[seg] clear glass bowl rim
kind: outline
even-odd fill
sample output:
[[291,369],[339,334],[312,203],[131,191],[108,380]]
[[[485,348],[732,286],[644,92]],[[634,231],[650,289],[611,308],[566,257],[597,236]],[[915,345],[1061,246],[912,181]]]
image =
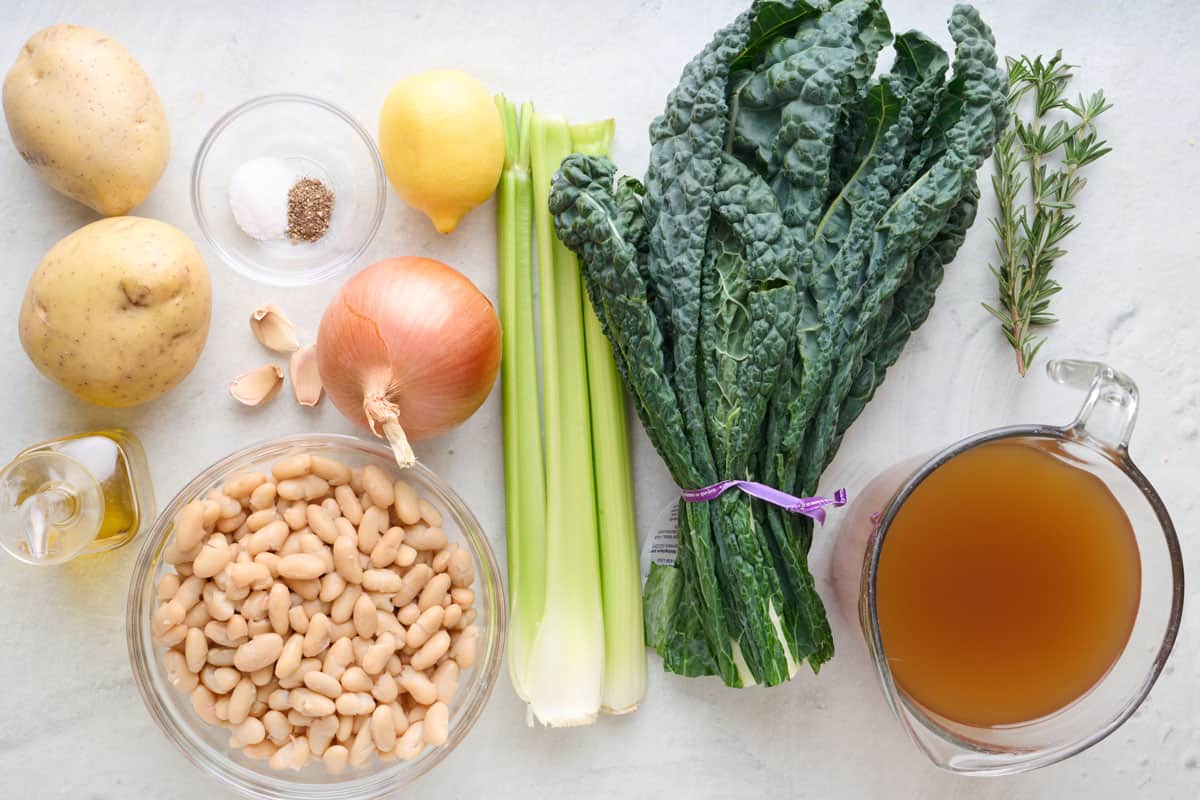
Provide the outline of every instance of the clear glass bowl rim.
[[[240,275],[262,284],[287,287],[315,285],[335,276],[363,255],[374,239],[381,225],[386,204],[387,182],[380,153],[370,133],[349,113],[333,103],[314,96],[297,93],[272,93],[252,98],[225,112],[207,132],[198,149],[192,165],[190,180],[190,191],[193,214],[205,240],[228,266]],[[200,199],[200,181],[210,150],[227,127],[246,113],[268,105],[282,102],[306,104],[325,110],[343,120],[361,139],[371,156],[374,169],[376,189],[375,210],[366,235],[353,252],[317,270],[301,273],[293,280],[261,271],[243,262],[225,249],[213,234]]]
[[488,598],[491,613],[481,639],[480,657],[469,678],[459,685],[465,701],[451,720],[449,738],[443,746],[427,750],[416,762],[387,762],[365,777],[338,783],[316,784],[290,780],[282,775],[265,778],[236,764],[222,751],[214,757],[208,748],[196,749],[185,729],[190,725],[179,720],[159,696],[151,678],[158,647],[146,644],[154,593],[152,575],[172,521],[179,508],[218,481],[247,464],[261,462],[277,451],[280,455],[290,449],[334,448],[351,450],[389,462],[394,457],[388,448],[352,435],[317,433],[286,436],[252,444],[219,460],[191,479],[166,505],[141,543],[131,576],[126,608],[126,638],[134,681],[151,718],[177,749],[198,768],[248,797],[264,800],[359,800],[390,797],[400,792],[445,759],[472,729],[491,696],[501,664],[506,626],[506,600],[500,568],[485,533],[472,512],[455,492],[433,472],[419,463],[410,468],[432,490],[437,500],[466,523],[460,532],[482,556],[475,559],[478,590],[494,587]]

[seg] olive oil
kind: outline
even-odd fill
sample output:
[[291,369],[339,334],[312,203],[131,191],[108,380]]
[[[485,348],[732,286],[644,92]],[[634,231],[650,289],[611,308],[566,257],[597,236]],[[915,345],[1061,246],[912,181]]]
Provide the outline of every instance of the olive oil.
[[898,686],[921,706],[948,719],[971,726],[990,727],[1018,724],[1051,715],[1083,696],[1106,674],[1126,646],[1138,611],[1142,570],[1134,532],[1125,512],[1101,480],[1072,462],[1053,441],[1027,439],[995,441],[960,453],[927,476],[906,499],[885,533],[877,575],[877,608],[884,653]]
[[15,556],[30,563],[48,564],[61,563],[78,555],[104,551],[125,544],[136,536],[144,522],[154,518],[154,499],[144,452],[138,440],[126,430],[109,429],[65,437],[29,447],[0,471],[0,519],[3,524],[0,543]]

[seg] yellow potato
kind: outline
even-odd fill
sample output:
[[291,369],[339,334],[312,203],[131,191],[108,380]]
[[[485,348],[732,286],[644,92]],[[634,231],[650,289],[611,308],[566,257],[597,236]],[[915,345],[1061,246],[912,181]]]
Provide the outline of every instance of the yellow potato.
[[3,108],[13,142],[26,162],[53,188],[107,216],[123,215],[143,201],[154,188],[168,161],[170,139],[168,126],[159,97],[145,72],[126,49],[99,31],[72,25],[57,25],[39,31],[24,45],[3,83]]
[[136,217],[120,217],[96,221],[63,238],[45,255],[28,284],[19,319],[20,340],[27,354],[42,373],[83,400],[109,407],[133,406],[158,397],[179,383],[194,366],[205,344],[211,316],[211,288],[207,268],[197,248],[181,230],[160,221]]

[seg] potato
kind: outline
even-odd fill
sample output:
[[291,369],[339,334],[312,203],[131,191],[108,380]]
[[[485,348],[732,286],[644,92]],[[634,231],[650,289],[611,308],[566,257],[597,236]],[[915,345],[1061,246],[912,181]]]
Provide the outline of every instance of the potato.
[[183,232],[165,222],[135,217],[103,219],[83,227],[58,242],[42,260],[28,284],[19,318],[20,340],[27,354],[42,373],[83,400],[109,407],[133,406],[158,397],[179,383],[194,366],[205,344],[211,316],[211,289],[207,268],[198,250]]
[[154,188],[169,160],[169,131],[162,105],[147,75],[124,47],[98,31],[72,25],[57,25],[39,31],[24,45],[3,83],[3,108],[13,142],[26,162],[53,188],[107,216],[123,215],[143,201]]

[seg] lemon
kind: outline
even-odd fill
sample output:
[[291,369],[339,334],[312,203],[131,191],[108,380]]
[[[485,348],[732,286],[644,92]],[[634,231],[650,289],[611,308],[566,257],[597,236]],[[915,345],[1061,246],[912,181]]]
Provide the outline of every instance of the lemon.
[[388,94],[380,115],[379,140],[384,167],[392,186],[405,202],[425,213],[440,233],[451,233],[468,211],[485,201],[495,190],[502,172],[504,157],[504,136],[499,113],[485,85],[467,73],[457,70],[436,70],[413,75],[397,83]]

